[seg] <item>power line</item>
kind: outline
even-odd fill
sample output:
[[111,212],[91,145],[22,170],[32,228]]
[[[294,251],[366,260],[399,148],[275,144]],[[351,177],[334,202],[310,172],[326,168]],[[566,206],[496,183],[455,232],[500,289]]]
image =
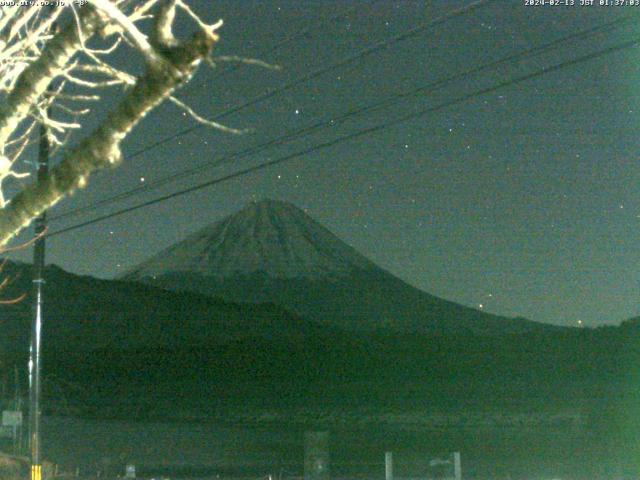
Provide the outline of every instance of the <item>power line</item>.
[[518,61],[543,53],[551,51],[570,41],[591,36],[595,33],[618,27],[638,18],[636,15],[630,15],[612,21],[574,33],[539,46],[533,47],[524,51],[510,54],[495,61],[465,70],[422,86],[396,94],[392,96],[354,110],[350,110],[328,120],[324,120],[308,126],[289,132],[284,135],[250,147],[215,160],[202,163],[196,166],[132,189],[98,201],[90,205],[76,208],[52,217],[52,221],[77,215],[140,194],[151,191],[169,183],[173,182],[197,173],[206,168],[210,168],[231,161],[254,155],[276,145],[280,145],[292,140],[300,138],[326,127],[332,127],[356,115],[368,112],[379,110],[407,97],[429,93],[438,88],[511,62]]
[[423,109],[400,117],[391,121],[376,125],[308,148],[301,151],[266,162],[178,191],[80,223],[49,233],[47,237],[56,236],[65,233],[149,206],[240,177],[316,152],[320,150],[394,126],[449,107],[495,91],[539,77],[625,49],[639,45],[640,37],[635,39],[570,60],[517,77],[474,92],[443,103],[434,107]]
[[[345,16],[361,8],[361,3],[356,5],[330,17],[319,23],[313,22],[294,34],[289,36],[276,44],[259,52],[256,57],[262,57],[274,52],[300,38],[307,36],[309,32],[316,28],[323,23],[330,23],[341,17]],[[196,125],[171,136],[144,148],[128,156],[129,159],[134,158],[167,142],[180,136],[184,135],[202,127],[202,125]],[[215,79],[222,78],[242,67],[243,63],[239,63],[223,70],[213,77]],[[65,212],[57,216],[51,217],[50,220],[54,220],[57,218],[62,218],[76,213],[75,210],[71,212]],[[221,112],[214,120],[220,119],[236,111]],[[371,6],[381,0],[372,0],[369,5]],[[250,105],[250,103],[236,107],[240,109]]]
[[[415,36],[430,28],[443,24],[451,20],[481,8],[498,0],[477,0],[470,4],[443,15],[432,21],[417,26],[403,33],[384,41],[375,43],[364,49],[333,64],[318,69],[266,92],[246,102],[231,108],[213,117],[212,120],[219,121],[239,111],[267,100],[296,86],[323,75],[358,60]],[[128,159],[134,158],[173,140],[204,127],[198,124],[157,141],[129,155]]]

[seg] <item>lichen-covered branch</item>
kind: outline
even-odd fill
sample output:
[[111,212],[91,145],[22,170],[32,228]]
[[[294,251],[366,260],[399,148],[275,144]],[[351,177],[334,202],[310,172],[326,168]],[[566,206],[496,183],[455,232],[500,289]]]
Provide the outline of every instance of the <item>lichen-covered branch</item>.
[[[4,245],[34,218],[73,191],[84,186],[92,172],[119,163],[121,142],[146,114],[164,100],[169,99],[198,122],[217,128],[225,128],[199,115],[191,107],[172,96],[174,90],[189,79],[203,60],[209,60],[220,22],[210,25],[201,20],[184,0],[91,0],[79,9],[74,2],[66,2],[65,6],[49,9],[36,2],[28,8],[0,7],[0,247]],[[48,140],[62,159],[45,179],[35,180],[5,202],[2,188],[4,180],[10,182],[27,175],[14,169],[20,156],[27,150],[37,126],[46,126]],[[101,101],[104,89],[120,89],[121,100],[96,129],[87,135],[81,127],[95,103]],[[139,78],[127,70],[127,64],[118,64],[110,54],[120,48],[129,48],[144,59],[147,71]],[[179,12],[194,23],[198,32],[190,41],[180,41],[173,33],[174,22]],[[137,24],[146,19],[153,19],[153,24],[145,28]],[[76,140],[72,149],[66,145],[71,135]]]
[[65,68],[73,56],[82,48],[83,37],[90,37],[102,23],[98,14],[88,8],[84,8],[79,17],[80,25],[69,24],[64,30],[53,37],[35,61],[27,66],[20,74],[17,81],[5,101],[0,104],[0,151],[17,128],[20,122],[25,119],[47,90],[54,79],[64,72]]
[[161,54],[161,61],[149,63],[145,74],[99,127],[65,155],[63,159],[51,172],[47,180],[30,184],[17,194],[5,208],[0,210],[0,245],[6,244],[18,231],[30,223],[32,219],[70,193],[85,185],[90,174],[95,171],[117,163],[121,160],[120,144],[135,125],[152,109],[171,95],[176,88],[190,78],[202,60],[209,56],[217,37],[214,32],[214,26],[199,32],[194,38],[175,47],[164,50]]

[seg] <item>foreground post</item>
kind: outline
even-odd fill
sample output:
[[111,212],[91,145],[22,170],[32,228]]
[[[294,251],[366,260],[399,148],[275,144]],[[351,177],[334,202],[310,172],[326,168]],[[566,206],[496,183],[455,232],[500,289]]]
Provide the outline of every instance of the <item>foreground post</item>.
[[453,456],[454,458],[454,472],[455,480],[460,480],[462,479],[461,466],[461,457],[460,452],[454,452]]
[[385,455],[385,480],[393,480],[393,456],[392,452],[386,452]]
[[304,480],[329,480],[329,432],[305,432],[304,437]]

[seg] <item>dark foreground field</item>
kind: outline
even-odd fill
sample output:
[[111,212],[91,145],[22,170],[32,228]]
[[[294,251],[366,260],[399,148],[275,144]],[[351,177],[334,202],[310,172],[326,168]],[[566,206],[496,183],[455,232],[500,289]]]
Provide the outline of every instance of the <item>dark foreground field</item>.
[[[434,471],[428,466],[431,459],[444,457],[455,449],[462,452],[465,478],[495,478],[530,479],[537,478],[592,479],[635,478],[632,461],[620,452],[606,451],[575,425],[553,426],[549,424],[537,427],[493,426],[429,428],[394,424],[392,419],[382,422],[336,425],[330,429],[331,469],[335,477],[357,477],[384,478],[384,451],[393,451],[397,477],[425,477]],[[70,469],[80,467],[82,472],[121,473],[125,463],[135,463],[141,476],[171,475],[177,477],[208,475],[263,477],[267,475],[301,476],[302,472],[304,428],[283,427],[273,423],[267,426],[230,426],[224,424],[144,423],[49,417],[44,420],[44,446],[47,457]],[[421,412],[415,412],[417,419],[423,418]]]
[[[330,431],[333,471],[336,476],[367,475],[382,478],[384,451],[394,451],[398,476],[427,476],[429,461],[461,450],[466,478],[551,478],[596,479],[637,478],[640,455],[639,332],[636,322],[613,328],[495,337],[344,336],[335,331],[318,329],[278,337],[258,336],[190,348],[74,349],[72,344],[44,350],[44,446],[47,457],[67,467],[79,466],[88,471],[120,468],[131,460],[150,474],[205,472],[236,475],[301,474],[304,431],[321,430]],[[4,358],[5,365],[26,364],[24,355]]]

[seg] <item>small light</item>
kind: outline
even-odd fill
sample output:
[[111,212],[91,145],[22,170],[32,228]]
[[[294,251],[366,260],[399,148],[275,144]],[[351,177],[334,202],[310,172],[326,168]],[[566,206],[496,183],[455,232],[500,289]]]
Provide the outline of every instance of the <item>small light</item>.
[[140,182],[144,183],[145,181],[145,177],[140,177]]

